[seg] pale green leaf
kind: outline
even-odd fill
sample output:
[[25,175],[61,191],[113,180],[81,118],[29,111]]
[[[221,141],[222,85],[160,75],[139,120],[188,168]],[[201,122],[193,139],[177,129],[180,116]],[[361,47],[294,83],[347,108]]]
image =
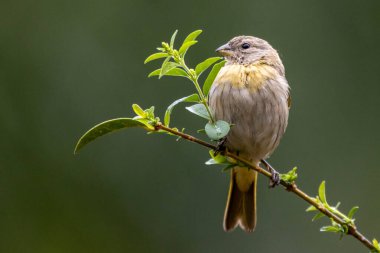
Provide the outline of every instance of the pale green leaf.
[[281,180],[282,180],[288,183],[293,183],[297,178],[298,177],[297,172],[297,167],[295,167],[287,173],[285,174],[280,174],[280,176]]
[[[218,164],[230,164],[225,156],[224,156],[219,153],[215,156],[213,156],[213,160]],[[214,152],[213,150],[212,152]]]
[[200,104],[196,104],[189,107],[186,107],[187,110],[195,114],[208,120],[210,120],[210,115],[209,115],[205,106],[206,105]]
[[215,156],[215,152],[214,150],[210,150],[209,153],[211,157],[205,164],[208,165],[222,165],[226,166],[221,170],[224,171],[225,171],[232,168],[236,166],[236,164],[229,161],[227,157],[222,155],[223,154],[217,153]]
[[198,94],[193,94],[186,97],[184,97],[175,101],[171,104],[170,104],[165,113],[164,122],[165,125],[168,126],[169,126],[171,113],[175,106],[180,103],[183,102],[197,102],[199,101],[199,97]]
[[152,125],[150,124],[151,120],[151,119],[143,117],[145,118],[142,118],[141,116],[136,116],[132,119],[138,121],[144,124],[145,125]]
[[[176,76],[189,78],[188,75],[183,69],[177,67],[170,70],[166,73],[165,72],[165,76]],[[147,76],[150,77],[155,76],[159,76],[161,72],[161,69],[158,69],[153,71]]]
[[168,54],[166,53],[155,53],[147,57],[145,61],[144,60],[144,64],[145,64],[151,61],[162,58],[167,57],[168,57]]
[[374,238],[372,241],[373,244],[376,249],[380,252],[380,245],[378,241]]
[[193,41],[202,33],[202,30],[197,30],[193,32],[188,35],[185,39],[183,43],[184,45],[186,42]]
[[216,62],[222,59],[221,57],[212,57],[210,58],[209,58],[200,63],[196,66],[195,71],[198,77],[199,76],[203,73],[201,72],[203,72]]
[[197,43],[199,41],[189,41],[185,43],[180,47],[179,52],[179,54],[183,56],[183,54],[184,56],[189,48],[190,47]]
[[210,154],[212,160],[213,160],[212,164],[230,164],[227,159],[228,158],[224,156],[219,153],[218,152],[215,156],[215,151],[213,150],[209,150],[209,154]]
[[[166,57],[166,58],[163,62],[160,69],[160,73],[161,73],[164,66],[170,61],[171,57],[172,56],[170,56]],[[160,76],[159,77],[160,79]]]
[[155,115],[154,114],[155,107],[153,106],[152,106],[151,107],[145,110],[145,114],[146,113],[148,118],[153,119],[154,119]]
[[304,211],[308,212],[313,211],[317,211],[317,208],[314,206],[310,206]]
[[319,187],[318,193],[319,199],[320,197],[321,202],[326,204],[327,203],[325,189],[325,181],[322,181],[322,182]]
[[322,213],[320,212],[316,214],[312,219],[312,221],[314,221],[321,218],[321,217],[326,216]]
[[174,68],[170,70],[166,73],[165,72],[165,76],[177,76],[184,77],[188,78],[188,74],[181,68]]
[[212,85],[215,79],[221,68],[225,65],[226,61],[224,60],[214,65],[212,69],[206,79],[203,86],[203,91],[205,96],[207,96]]
[[219,140],[226,136],[228,133],[230,129],[230,124],[224,121],[220,120],[219,120],[214,123],[208,122],[205,127],[206,134],[207,134],[210,139],[215,140]]
[[166,62],[162,65],[160,75],[159,73],[159,78],[160,78],[165,75],[171,70],[177,67],[178,65],[177,63],[168,61]]
[[161,68],[159,69],[157,69],[151,72],[148,76],[149,77],[155,76],[159,76],[161,72]]
[[147,116],[146,115],[146,114],[142,108],[138,105],[137,104],[133,104],[132,107],[134,111],[136,114],[137,115],[143,117]]
[[337,226],[325,226],[321,228],[320,231],[323,232],[332,232],[336,233],[339,232],[343,232],[341,228]]
[[204,163],[207,165],[214,165],[219,164],[212,158],[211,158]]
[[150,131],[155,129],[152,125],[142,123],[137,120],[129,118],[115,118],[117,119],[112,119],[101,123],[95,126],[86,132],[79,140],[75,148],[74,153],[75,154],[86,145],[99,137],[112,132],[126,128],[136,127],[140,127]]
[[175,31],[172,36],[170,42],[170,46],[173,50],[174,44],[174,43],[176,36],[178,32],[178,30],[175,30]]
[[351,220],[357,211],[358,211],[359,207],[357,206],[353,206],[355,207],[352,207],[347,216],[348,216]]

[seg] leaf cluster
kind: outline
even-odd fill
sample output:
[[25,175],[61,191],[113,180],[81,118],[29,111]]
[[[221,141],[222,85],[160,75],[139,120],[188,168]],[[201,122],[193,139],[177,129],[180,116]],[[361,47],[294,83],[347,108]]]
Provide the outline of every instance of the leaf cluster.
[[297,178],[298,176],[297,171],[297,167],[294,167],[294,168],[285,174],[280,174],[280,179],[285,182],[289,184],[293,184]]
[[234,159],[231,158],[223,155],[219,152],[215,152],[214,150],[210,150],[209,153],[211,158],[207,161],[204,163],[207,165],[219,165],[223,166],[223,167],[222,171],[224,172],[229,170],[236,166],[240,165],[245,167],[246,165],[240,163]]
[[[164,126],[169,127],[173,110],[179,103],[192,103],[193,105],[186,107],[188,111],[198,116],[207,120],[204,130],[211,140],[218,140],[226,136],[230,129],[230,124],[221,120],[215,120],[212,112],[207,103],[210,88],[220,69],[224,66],[225,62],[221,57],[212,57],[208,58],[196,65],[194,69],[187,66],[185,60],[185,56],[189,49],[191,47],[197,43],[197,38],[202,32],[202,30],[197,30],[189,34],[182,43],[178,49],[174,48],[177,30],[171,36],[170,43],[162,42],[160,47],[157,48],[158,52],[148,56],[144,62],[145,63],[160,59],[164,59],[160,68],[153,71],[148,75],[149,77],[156,76],[161,79],[164,76],[174,76],[183,77],[191,81],[197,92],[176,100],[171,103],[166,110],[164,117]],[[97,125],[86,132],[79,140],[73,153],[77,153],[83,147],[97,138],[109,133],[119,130],[134,127],[141,127],[148,131],[148,133],[170,133],[156,129],[155,126],[161,123],[159,118],[154,115],[154,106],[144,110],[138,104],[133,104],[132,107],[136,115],[134,118],[119,118],[108,120]],[[199,83],[199,77],[210,68],[211,69],[202,86]],[[179,131],[174,126],[172,130]]]
[[[172,112],[175,106],[183,102],[194,103],[194,105],[185,108],[192,113],[207,120],[204,130],[211,140],[218,140],[226,136],[230,129],[230,123],[220,120],[215,120],[212,112],[208,105],[208,95],[212,84],[219,71],[225,64],[221,57],[211,57],[206,59],[195,66],[195,68],[190,68],[186,65],[185,56],[189,48],[197,43],[197,38],[202,32],[202,30],[196,30],[187,36],[178,49],[174,47],[177,31],[174,32],[170,39],[170,43],[164,42],[161,43],[162,47],[157,48],[158,52],[148,56],[144,62],[145,63],[155,60],[165,58],[162,63],[160,68],[155,70],[148,75],[149,77],[156,76],[160,79],[164,76],[174,76],[185,77],[193,83],[197,93],[192,94],[176,100],[170,104],[165,113],[164,121],[164,125],[169,127]],[[199,78],[209,67],[212,67],[202,86],[199,83]]]
[[[334,206],[329,205],[327,201],[326,192],[325,181],[322,181],[318,189],[318,196],[314,199],[317,203],[319,205],[335,215],[341,219],[346,223],[340,224],[336,222],[330,218],[331,224],[323,227],[319,230],[322,232],[330,232],[339,233],[341,237],[348,232],[348,225],[355,226],[354,222],[355,220],[353,217],[360,207],[356,206],[351,208],[347,215],[343,214],[343,213],[337,209],[340,205],[340,201]],[[326,215],[321,212],[314,206],[309,206],[306,210],[306,212],[318,211],[312,219],[314,221]]]
[[375,249],[370,252],[378,252],[376,253],[380,252],[380,245],[378,241],[376,241],[378,240],[374,238],[372,241],[373,245],[375,248]]

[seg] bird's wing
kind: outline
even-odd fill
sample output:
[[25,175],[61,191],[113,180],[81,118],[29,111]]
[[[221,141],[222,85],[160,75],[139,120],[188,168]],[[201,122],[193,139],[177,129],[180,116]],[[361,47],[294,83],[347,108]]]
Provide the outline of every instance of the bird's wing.
[[290,109],[292,104],[292,99],[289,91],[287,100],[288,106],[289,110]]

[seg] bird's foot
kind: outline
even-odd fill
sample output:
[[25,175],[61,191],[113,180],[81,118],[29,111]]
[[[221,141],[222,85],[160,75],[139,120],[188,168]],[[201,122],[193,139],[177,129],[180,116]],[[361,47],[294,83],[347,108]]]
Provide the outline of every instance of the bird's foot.
[[280,184],[281,181],[279,172],[276,171],[266,160],[262,160],[262,162],[270,173],[272,174],[269,184],[269,187],[272,188],[273,188]]
[[226,142],[227,138],[225,137],[221,139],[220,139],[217,144],[217,146],[215,150],[214,155],[216,155],[223,152],[227,150],[226,146]]

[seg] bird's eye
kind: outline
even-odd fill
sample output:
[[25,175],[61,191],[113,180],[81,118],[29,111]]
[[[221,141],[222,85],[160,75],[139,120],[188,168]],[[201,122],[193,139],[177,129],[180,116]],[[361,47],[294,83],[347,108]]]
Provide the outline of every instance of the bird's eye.
[[246,49],[250,48],[250,44],[248,43],[244,43],[240,46],[244,49]]

